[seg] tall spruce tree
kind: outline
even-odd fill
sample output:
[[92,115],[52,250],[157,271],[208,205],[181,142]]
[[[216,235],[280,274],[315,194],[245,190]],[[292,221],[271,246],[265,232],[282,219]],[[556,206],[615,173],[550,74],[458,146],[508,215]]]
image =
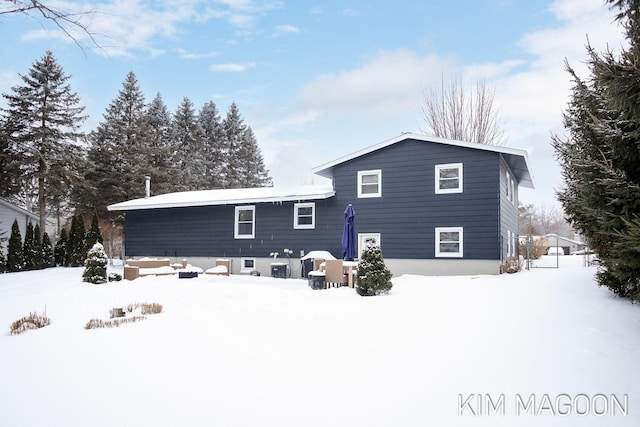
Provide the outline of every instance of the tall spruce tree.
[[198,120],[202,135],[202,149],[205,159],[205,181],[203,189],[210,189],[223,188],[224,184],[220,178],[222,173],[225,169],[225,163],[227,160],[227,154],[225,150],[225,136],[221,118],[217,106],[212,100],[204,104],[198,115]]
[[[8,161],[7,170],[2,173],[18,173],[19,176],[3,177],[5,188],[16,189],[15,181],[21,181],[20,188],[33,190],[38,206],[40,228],[44,231],[48,205],[62,203],[68,198],[71,184],[77,181],[77,166],[80,162],[81,152],[80,142],[82,135],[78,130],[87,117],[82,115],[84,109],[77,94],[73,92],[69,83],[70,76],[66,75],[51,52],[47,51],[41,59],[34,62],[26,75],[19,75],[23,84],[12,87],[12,93],[3,95],[7,102],[7,108],[2,110],[2,144],[7,146],[3,161]],[[25,198],[30,198],[31,194],[25,194]]]
[[87,245],[85,239],[85,232],[84,219],[81,214],[73,215],[67,246],[67,257],[68,261],[67,264],[73,267],[78,267],[83,265],[87,254]]
[[8,272],[18,272],[24,270],[24,264],[23,249],[22,238],[17,219],[12,223],[11,233],[8,244],[7,255],[7,263],[6,268]]
[[172,139],[172,117],[163,100],[159,92],[147,107],[146,111],[148,128],[146,139],[146,143],[150,151],[148,158],[149,162],[149,168],[146,172],[145,176],[149,176],[151,180],[152,190],[154,194],[164,194],[172,191],[176,188],[175,175],[179,169],[173,167],[172,160],[174,151]]
[[254,135],[250,127],[245,124],[244,120],[241,116],[237,106],[234,101],[229,108],[226,116],[223,122],[223,126],[225,138],[225,150],[227,157],[221,177],[224,181],[225,188],[238,188],[245,187],[266,186],[271,185],[271,179],[268,175],[268,171],[264,167],[263,159],[258,146]]
[[180,180],[179,191],[185,191],[199,190],[206,188],[205,155],[203,151],[202,134],[195,111],[193,104],[189,98],[184,97],[181,103],[178,107],[174,115],[172,125],[172,136],[175,146],[174,165],[180,173]]
[[144,177],[149,173],[147,145],[145,140],[147,132],[147,116],[144,96],[140,89],[135,74],[131,71],[126,77],[122,87],[117,96],[106,109],[103,120],[89,136],[88,163],[85,175],[85,186],[80,194],[77,204],[84,212],[96,209],[101,217],[110,217],[106,207],[111,204],[144,196]]
[[607,287],[620,296],[640,300],[640,15],[640,0],[608,0],[609,4],[620,9],[616,20],[623,25],[630,45],[617,56],[609,51],[599,54],[587,46],[590,75],[589,79],[581,79],[567,63],[567,69],[575,82],[570,102],[564,113],[564,125],[568,132],[568,138],[554,136],[552,142],[562,169],[564,187],[557,196],[573,226],[587,238],[591,246],[599,255],[602,265],[597,275],[598,283]]

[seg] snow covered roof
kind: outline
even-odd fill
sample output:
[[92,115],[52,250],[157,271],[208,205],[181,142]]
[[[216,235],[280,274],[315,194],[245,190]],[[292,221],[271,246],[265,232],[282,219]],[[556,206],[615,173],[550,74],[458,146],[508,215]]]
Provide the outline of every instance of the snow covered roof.
[[331,185],[306,185],[295,187],[270,187],[192,191],[170,193],[126,201],[107,206],[109,211],[119,211],[166,208],[203,206],[226,205],[249,203],[281,202],[326,199],[336,194]]
[[11,210],[19,213],[26,216],[35,221],[39,221],[39,215],[36,214],[32,212],[14,204],[4,199],[0,198],[0,205],[4,206],[9,209]]
[[333,168],[338,165],[348,161],[400,142],[409,139],[431,143],[436,143],[487,151],[501,153],[504,159],[511,169],[520,186],[530,188],[534,188],[534,180],[529,163],[527,151],[512,148],[445,139],[432,136],[409,133],[404,133],[396,137],[358,151],[317,167],[311,172],[327,178],[333,178]]

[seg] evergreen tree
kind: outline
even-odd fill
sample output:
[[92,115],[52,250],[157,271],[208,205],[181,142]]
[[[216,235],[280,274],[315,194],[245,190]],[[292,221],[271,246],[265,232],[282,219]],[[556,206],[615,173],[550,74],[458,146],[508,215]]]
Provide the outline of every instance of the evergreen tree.
[[25,236],[23,244],[23,250],[24,270],[27,271],[35,270],[36,268],[35,260],[36,256],[36,251],[34,235],[34,228],[33,224],[30,220],[26,229]]
[[75,267],[82,266],[86,257],[87,251],[87,247],[85,239],[85,231],[84,220],[81,214],[77,214],[72,218],[71,229],[69,235],[67,247],[67,251],[68,265]]
[[39,224],[36,224],[34,228],[34,239],[33,237],[34,243],[34,268],[39,270],[43,268],[43,260],[42,241],[40,229]]
[[90,228],[86,233],[85,241],[87,245],[93,246],[93,244],[98,243],[103,243],[103,238],[100,231],[99,226],[99,221],[97,211],[94,210],[91,223]]
[[0,246],[0,274],[6,272],[6,258],[4,254],[4,250],[1,244]]
[[146,176],[150,176],[153,193],[162,194],[174,191],[176,188],[175,175],[179,169],[173,167],[172,160],[174,153],[174,149],[172,139],[172,117],[165,104],[159,92],[149,105],[146,110],[148,129],[146,139],[146,143],[150,151],[148,158],[149,162],[149,168],[146,172]]
[[64,227],[61,231],[60,236],[56,243],[54,250],[54,261],[56,266],[61,266],[65,267],[69,265],[68,262],[67,250],[68,244],[68,234]]
[[89,283],[98,284],[107,283],[107,264],[108,260],[103,248],[102,244],[96,242],[88,252],[84,263],[85,269],[83,273],[83,281]]
[[225,188],[236,188],[262,186],[266,186],[271,185],[271,179],[268,175],[263,163],[263,159],[252,131],[245,123],[240,114],[237,106],[234,101],[230,107],[223,122],[223,126],[225,138],[225,151],[227,154],[227,161],[221,175]]
[[225,136],[221,118],[217,107],[214,102],[210,101],[203,106],[198,115],[198,121],[202,134],[202,148],[205,159],[205,174],[206,178],[203,189],[210,189],[223,188],[224,184],[220,178],[225,168],[228,153],[225,152]]
[[367,243],[367,245],[363,252],[357,268],[357,274],[358,276],[356,290],[359,295],[364,296],[372,296],[384,293],[388,293],[392,286],[391,279],[392,275],[390,271],[386,266],[384,262],[381,249],[375,242]]
[[135,73],[129,72],[117,96],[108,107],[103,120],[89,136],[88,163],[84,181],[85,185],[75,203],[84,211],[96,209],[101,217],[110,217],[106,207],[111,204],[144,196],[144,178],[149,172],[149,158],[145,139],[148,127],[144,95],[141,91]]
[[172,124],[172,136],[175,146],[174,165],[180,173],[180,183],[178,189],[181,191],[191,191],[205,188],[205,156],[203,152],[201,131],[193,105],[189,98],[185,97],[179,106],[174,116]]
[[49,268],[55,266],[54,252],[53,250],[51,241],[47,232],[44,232],[42,239],[41,249],[42,255],[42,268]]
[[70,89],[69,78],[49,50],[41,59],[33,63],[27,75],[20,75],[23,85],[13,86],[11,94],[3,94],[9,108],[2,109],[2,141],[11,163],[5,173],[19,174],[18,176],[2,177],[4,182],[15,190],[15,181],[20,181],[23,189],[35,184],[34,191],[37,196],[40,228],[44,230],[47,213],[47,206],[65,200],[69,194],[69,185],[77,179],[77,168],[81,151],[80,145],[81,133],[77,130],[87,117],[82,115],[84,107],[79,106],[80,97]]
[[22,238],[17,219],[13,223],[8,245],[7,261],[6,270],[9,272],[16,272],[24,270],[24,262],[23,251]]
[[598,54],[588,45],[588,64],[591,76],[586,80],[580,79],[568,64],[567,69],[575,82],[570,102],[564,113],[564,125],[568,132],[568,138],[554,136],[553,145],[562,168],[564,188],[557,194],[568,218],[579,232],[585,236],[591,246],[598,254],[603,266],[597,274],[598,284],[606,286],[619,295],[640,301],[640,67],[640,17],[637,12],[640,4],[637,0],[608,0],[611,5],[621,8],[617,18],[626,31],[630,46],[618,56],[610,52]]

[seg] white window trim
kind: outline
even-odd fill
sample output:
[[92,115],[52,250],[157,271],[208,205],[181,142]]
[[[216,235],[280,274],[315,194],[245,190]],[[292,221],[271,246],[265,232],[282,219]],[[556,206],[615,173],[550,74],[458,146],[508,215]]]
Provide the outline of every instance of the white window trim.
[[[234,239],[251,239],[255,238],[256,219],[255,212],[255,206],[250,205],[248,206],[235,206],[234,229]],[[252,233],[249,235],[239,235],[239,211],[250,210],[253,212]]]
[[370,239],[375,239],[376,245],[381,248],[381,233],[358,233],[358,258],[361,258],[362,253],[366,246],[366,241]]
[[[379,169],[375,170],[358,171],[357,176],[357,198],[367,198],[382,197],[382,171]],[[377,175],[378,179],[378,192],[374,193],[362,193],[362,177],[371,175]]]
[[[463,233],[463,227],[436,227],[435,230],[435,257],[458,258],[463,258],[463,244],[464,240]],[[440,252],[440,234],[444,232],[459,232],[459,252]]]
[[[435,194],[442,194],[463,193],[463,163],[451,163],[449,164],[441,164],[435,165]],[[439,171],[442,169],[452,169],[456,167],[459,171],[459,184],[458,188],[444,189],[440,189],[440,185]]]
[[[255,270],[256,270],[256,266],[257,260],[256,258],[247,257],[243,257],[242,259],[241,257],[241,268],[240,273],[250,273]],[[253,263],[253,267],[249,268],[245,266],[245,261],[252,261]]]
[[[293,229],[315,229],[315,203],[311,202],[312,203],[294,203],[294,220]],[[308,208],[312,208],[311,219],[311,224],[299,224],[299,208]]]

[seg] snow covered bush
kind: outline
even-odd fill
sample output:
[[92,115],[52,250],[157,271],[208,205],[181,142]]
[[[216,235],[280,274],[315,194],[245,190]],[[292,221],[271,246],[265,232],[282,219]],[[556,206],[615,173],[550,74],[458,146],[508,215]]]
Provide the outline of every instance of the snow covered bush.
[[392,286],[391,279],[392,275],[389,269],[385,265],[380,247],[373,241],[368,243],[361,256],[358,266],[357,274],[358,276],[356,290],[359,295],[364,296],[372,296],[384,293],[388,293]]
[[108,260],[101,243],[97,243],[89,250],[85,264],[85,269],[83,275],[83,281],[95,284],[101,284],[107,282],[107,267]]

